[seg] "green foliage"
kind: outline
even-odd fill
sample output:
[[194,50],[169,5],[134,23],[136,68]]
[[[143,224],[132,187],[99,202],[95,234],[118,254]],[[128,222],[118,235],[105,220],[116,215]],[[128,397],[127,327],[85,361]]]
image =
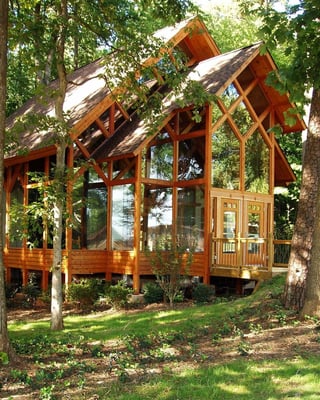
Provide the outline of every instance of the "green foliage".
[[[8,365],[9,363],[9,358],[8,354],[4,352],[0,352],[0,365]],[[0,388],[1,390],[1,385]]]
[[153,273],[155,274],[157,282],[162,289],[166,298],[168,299],[171,307],[173,307],[175,300],[181,296],[181,291],[185,277],[188,276],[188,271],[193,259],[193,248],[192,244],[189,245],[184,242],[184,238],[181,238],[181,243],[165,243],[165,251],[163,248],[163,244],[158,242],[156,250],[154,253],[149,252],[147,253],[151,261]]
[[212,286],[201,283],[198,283],[193,289],[192,293],[192,297],[196,303],[206,303],[212,301],[214,294],[214,289]]
[[40,295],[41,294],[41,290],[33,283],[31,282],[26,285],[22,287],[22,291],[26,298],[26,301],[28,305],[32,307],[34,306],[37,299]]
[[22,292],[25,296],[26,300],[26,305],[28,305],[32,307],[34,306],[37,299],[40,295],[41,294],[41,290],[38,285],[37,281],[37,277],[35,273],[30,273],[28,279],[28,284],[22,287]]
[[164,298],[164,292],[163,290],[158,283],[150,282],[149,282],[144,285],[143,290],[144,298],[146,303],[149,304],[162,302]]
[[69,285],[66,291],[66,300],[74,302],[78,302],[81,308],[91,308],[99,298],[103,291],[103,285],[101,280],[93,278],[89,278],[85,279],[82,279],[78,282],[74,282]]
[[55,386],[53,383],[52,385],[44,387],[40,389],[40,393],[39,396],[40,400],[54,400],[57,398],[53,393]]
[[111,285],[107,288],[106,293],[107,298],[111,305],[116,308],[123,308],[127,307],[129,300],[129,295],[133,293],[132,289],[131,289],[126,286],[126,282],[122,280],[119,280],[116,285]]

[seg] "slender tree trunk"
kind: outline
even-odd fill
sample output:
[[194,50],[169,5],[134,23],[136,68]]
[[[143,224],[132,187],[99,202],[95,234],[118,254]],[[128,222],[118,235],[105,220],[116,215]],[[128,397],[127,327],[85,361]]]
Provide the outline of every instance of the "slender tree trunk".
[[297,218],[293,235],[291,251],[289,262],[284,295],[284,303],[287,308],[295,309],[300,311],[304,304],[306,293],[306,282],[311,260],[311,252],[313,244],[313,236],[315,228],[318,191],[319,186],[320,144],[319,102],[320,98],[320,90],[315,90],[312,97],[308,132],[304,152],[303,163],[302,181],[299,201]]
[[3,257],[4,239],[4,229],[5,219],[3,213],[4,208],[2,206],[4,199],[4,157],[5,135],[6,103],[6,91],[7,61],[7,46],[8,24],[8,1],[2,0],[0,2],[0,205],[0,283],[0,353],[5,353],[10,357],[10,345],[7,327],[7,315],[5,289],[5,270]]
[[[63,218],[65,203],[65,193],[64,189],[65,175],[65,157],[68,140],[68,132],[63,130],[56,143],[57,147],[57,151],[55,173],[55,187],[56,189],[54,209],[54,226],[53,249],[52,284],[51,303],[51,330],[59,330],[63,329],[63,322],[62,307],[63,303],[62,288],[62,245],[63,223]],[[67,84],[66,73],[64,61],[64,57],[67,19],[67,0],[61,0],[60,6],[58,10],[61,22],[56,46],[57,54],[57,67],[59,82],[59,91],[55,100],[55,111],[56,117],[61,124],[64,125],[64,120],[63,107],[65,99]]]
[[[301,316],[308,315],[316,316],[320,317],[320,186],[318,182],[317,189],[318,187],[317,195],[315,223],[312,242],[311,259],[307,276],[305,296],[305,301],[301,312]],[[312,107],[310,113],[309,129],[312,131],[317,138],[318,142],[320,142],[320,90],[315,90],[313,94],[312,103]],[[320,181],[320,162],[318,162],[317,180]],[[320,144],[318,144],[318,158],[320,158]]]

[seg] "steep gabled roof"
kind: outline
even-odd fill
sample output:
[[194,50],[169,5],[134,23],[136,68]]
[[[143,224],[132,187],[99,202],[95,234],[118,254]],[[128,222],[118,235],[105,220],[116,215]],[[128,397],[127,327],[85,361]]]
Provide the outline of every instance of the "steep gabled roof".
[[[189,75],[189,79],[198,81],[211,94],[219,96],[242,71],[258,57],[262,57],[259,55],[261,43],[257,43],[252,45],[210,58],[201,62],[191,69]],[[104,146],[100,147],[92,156],[98,160],[123,156],[130,154],[136,154],[145,140],[151,140],[149,133],[149,128],[146,122],[139,120],[137,114],[133,120],[128,121],[127,124],[112,137],[106,141]],[[181,107],[169,96],[164,100],[163,113],[168,116],[175,110]],[[274,97],[270,99],[275,109],[280,105],[288,108],[291,106],[287,96],[285,104],[282,96],[275,91]],[[279,121],[282,121],[282,126],[285,131],[303,130],[305,128],[303,121],[299,120],[295,127],[288,127],[285,123],[284,118],[281,114]],[[261,63],[261,58],[258,62]]]
[[[107,59],[99,59],[75,71],[68,75],[68,82],[66,98],[64,104],[64,112],[70,115],[69,123],[74,132],[80,133],[89,126],[94,120],[94,115],[91,119],[89,114],[93,114],[95,109],[101,107],[101,103],[105,101],[105,106],[111,104],[114,100],[112,95],[108,89],[103,78],[105,71],[104,64]],[[193,63],[215,55],[219,54],[219,50],[217,46],[200,19],[196,17],[188,19],[179,23],[172,27],[168,27],[160,30],[155,33],[156,37],[163,40],[170,47],[180,46],[191,57]],[[54,116],[54,93],[58,87],[58,81],[52,81],[41,96],[35,96],[29,100],[19,109],[7,118],[7,129],[12,128],[16,121],[20,118],[28,114],[38,114]],[[46,132],[31,132],[26,128],[25,132],[20,133],[19,141],[21,149],[26,149],[30,152],[42,147],[48,146],[51,141],[51,135]],[[10,157],[15,156],[15,151],[5,156]],[[148,64],[148,60],[144,61]]]

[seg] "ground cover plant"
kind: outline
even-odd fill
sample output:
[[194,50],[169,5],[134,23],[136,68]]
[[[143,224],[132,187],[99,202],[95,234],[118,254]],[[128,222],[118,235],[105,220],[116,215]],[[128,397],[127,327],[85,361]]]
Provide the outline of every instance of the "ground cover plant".
[[122,310],[113,309],[81,315],[66,315],[64,332],[51,332],[50,327],[50,316],[41,310],[13,311],[9,313],[10,338],[20,359],[18,363],[8,368],[4,365],[0,366],[0,398],[39,399],[154,399],[158,400],[197,399],[292,399],[318,399],[320,395],[320,329],[319,321],[309,318],[298,320],[295,314],[282,308],[280,298],[283,288],[284,278],[280,276],[264,284],[252,296],[231,299],[217,298],[211,303],[203,305],[196,303],[179,304],[172,310],[162,304],[147,305],[143,308]]

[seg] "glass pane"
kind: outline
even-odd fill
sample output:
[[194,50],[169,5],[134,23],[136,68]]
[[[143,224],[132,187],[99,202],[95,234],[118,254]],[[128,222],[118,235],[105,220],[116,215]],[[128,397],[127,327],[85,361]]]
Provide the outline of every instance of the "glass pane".
[[112,192],[112,250],[128,250],[133,248],[134,234],[134,185],[122,185],[120,186],[114,186]]
[[204,177],[205,151],[205,137],[199,137],[197,138],[181,141],[179,143],[179,149],[178,172],[178,180],[190,180]]
[[[43,221],[41,216],[39,216],[37,212],[31,212],[29,215],[28,225],[28,229],[27,246],[33,248],[33,247],[38,248],[43,248]],[[42,200],[38,189],[28,189],[28,206],[35,205],[37,209],[36,203],[40,202],[42,205]]]
[[212,183],[214,187],[221,188],[239,190],[240,170],[240,147],[239,142],[227,121],[212,135]]
[[239,105],[232,114],[232,117],[242,135],[245,135],[253,123],[253,121],[243,101]]
[[[24,223],[23,218],[24,214],[23,203],[23,189],[21,185],[17,182],[16,182],[13,189],[11,193],[10,202],[10,227],[9,231],[10,245],[12,247],[22,247],[22,238],[24,227]],[[5,210],[5,202],[3,205]]]
[[[261,233],[261,224],[262,208],[260,204],[254,203],[250,203],[252,204],[248,204],[248,238],[256,239],[260,237],[261,236],[260,231]],[[252,254],[258,254],[260,245],[259,243],[249,242],[248,245],[248,252]]]
[[152,146],[146,151],[144,158],[144,176],[148,178],[163,180],[169,181],[173,179],[173,146],[171,142],[165,142],[160,145]]
[[127,158],[113,161],[113,169],[112,178],[115,179],[123,179],[130,178],[135,176],[135,163],[133,163],[133,159],[132,158],[126,159]]
[[194,117],[194,113],[191,109],[186,111],[182,111],[178,113],[179,119],[179,129],[178,133],[181,134],[185,134],[205,129],[205,120],[204,115],[200,116],[201,120],[200,121],[196,121]]
[[263,193],[269,193],[269,164],[270,152],[268,147],[259,132],[260,131],[256,131],[246,142],[245,167],[245,190],[250,192]]
[[222,100],[227,109],[231,106],[231,105],[239,96],[239,94],[237,90],[233,84],[230,84],[226,90],[223,93],[221,97]]
[[249,93],[247,97],[251,104],[251,105],[255,111],[255,112],[258,116],[268,107],[269,103],[264,94],[262,90],[259,86],[255,86],[251,92]]
[[[236,211],[224,211],[223,220],[223,237],[227,239],[234,239],[236,234]],[[233,242],[225,241],[223,244],[223,252],[226,253],[234,253],[235,251],[235,243]]]
[[142,221],[141,225],[142,237],[141,236],[142,244],[142,248],[148,248],[151,252],[157,248],[167,249],[171,245],[172,239],[172,189],[170,188],[157,187],[149,185],[142,185]]
[[248,237],[251,238],[258,238],[260,235],[260,214],[256,213],[249,213],[248,216]]
[[106,249],[106,236],[107,200],[107,196],[106,187],[100,187],[98,188],[89,189],[87,199],[86,214],[87,242],[87,249]]
[[204,242],[203,244],[204,236],[204,188],[200,186],[196,187],[180,188],[178,190],[178,207],[177,230],[177,236],[178,244],[184,247],[192,249],[194,251],[204,251]]
[[83,201],[84,197],[84,187],[82,179],[78,179],[73,187],[72,194],[72,207],[73,211],[72,228],[72,248],[77,249],[81,248],[84,244],[85,239],[83,233],[84,227],[83,218],[85,207],[85,202]]
[[226,238],[231,239],[235,237],[236,229],[236,212],[234,211],[224,211],[223,228],[223,237]]
[[213,104],[212,111],[212,124],[215,124],[218,120],[223,114],[223,113],[220,109],[216,104]]

